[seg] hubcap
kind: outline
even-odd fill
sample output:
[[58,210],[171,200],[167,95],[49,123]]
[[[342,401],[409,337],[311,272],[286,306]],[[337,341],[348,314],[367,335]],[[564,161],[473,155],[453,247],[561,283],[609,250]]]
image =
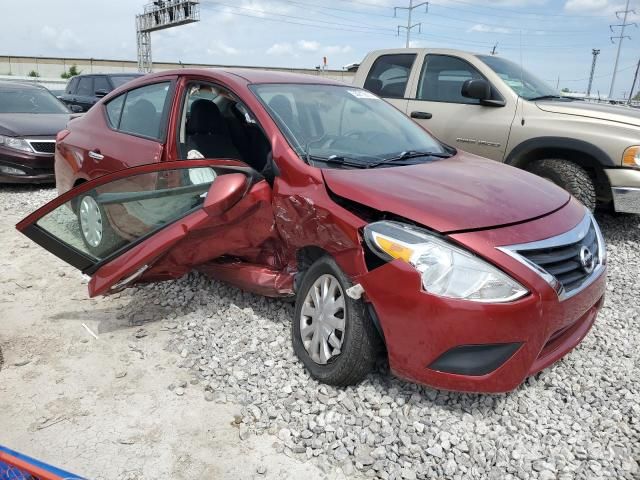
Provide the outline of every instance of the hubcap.
[[83,235],[88,244],[92,247],[98,247],[101,242],[103,234],[102,217],[97,203],[94,198],[90,196],[87,196],[82,199],[79,212],[80,222]]
[[329,360],[340,354],[344,336],[346,315],[344,294],[339,282],[333,275],[324,274],[315,281],[307,293],[300,315],[300,333],[302,342],[311,359],[318,364],[327,364]]

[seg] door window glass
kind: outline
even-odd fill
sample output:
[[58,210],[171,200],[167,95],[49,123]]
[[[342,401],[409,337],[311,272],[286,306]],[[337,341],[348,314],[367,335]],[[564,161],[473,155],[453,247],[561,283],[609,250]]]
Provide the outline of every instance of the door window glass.
[[100,76],[94,78],[94,91],[102,90],[107,92],[111,91],[111,87],[106,77]]
[[77,77],[73,77],[69,82],[66,93],[69,94],[73,94],[76,90],[77,85],[79,78]]
[[163,135],[163,121],[165,110],[169,108],[167,100],[170,82],[163,82],[142,87],[129,91],[126,96],[124,107],[118,129],[124,132],[160,140]]
[[79,80],[78,86],[76,94],[79,96],[93,96],[94,94],[92,86],[93,84],[93,77],[81,77]]
[[163,171],[136,175],[105,184],[79,195],[72,200],[62,205],[37,221],[37,226],[66,245],[98,261],[106,258],[116,251],[179,219],[202,204],[212,184],[217,177],[214,169],[210,167],[198,167]]
[[417,99],[423,100],[454,103],[479,104],[479,100],[463,97],[461,93],[462,86],[466,80],[483,78],[481,74],[473,67],[468,63],[458,58],[444,55],[427,55],[422,71],[417,93]]
[[106,106],[107,115],[110,126],[117,129],[119,124],[121,113],[126,95],[123,94],[110,101]]
[[376,59],[365,81],[364,88],[380,96],[388,98],[402,98],[404,97],[407,84],[416,55],[414,54],[396,54],[392,55],[383,55]]

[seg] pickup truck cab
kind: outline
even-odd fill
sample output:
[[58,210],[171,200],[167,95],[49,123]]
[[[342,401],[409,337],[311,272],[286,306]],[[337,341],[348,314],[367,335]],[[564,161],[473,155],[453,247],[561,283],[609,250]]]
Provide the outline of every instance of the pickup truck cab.
[[613,204],[615,211],[640,214],[640,111],[629,107],[600,104],[562,96],[544,82],[514,63],[501,57],[446,49],[430,49],[406,48],[370,52],[361,64],[353,82],[383,98],[411,117],[445,143],[478,155],[522,168],[546,178],[563,187],[592,210],[598,204]]

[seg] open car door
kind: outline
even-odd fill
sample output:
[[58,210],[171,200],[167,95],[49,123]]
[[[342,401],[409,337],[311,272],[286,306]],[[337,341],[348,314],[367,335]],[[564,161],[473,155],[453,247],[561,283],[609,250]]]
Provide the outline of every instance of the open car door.
[[275,245],[270,186],[254,171],[241,162],[225,160],[189,160],[140,166],[112,173],[82,184],[45,205],[17,224],[17,229],[42,247],[91,277],[89,284],[89,296],[113,293],[138,282],[178,278],[194,267],[225,255],[263,254],[263,245]]

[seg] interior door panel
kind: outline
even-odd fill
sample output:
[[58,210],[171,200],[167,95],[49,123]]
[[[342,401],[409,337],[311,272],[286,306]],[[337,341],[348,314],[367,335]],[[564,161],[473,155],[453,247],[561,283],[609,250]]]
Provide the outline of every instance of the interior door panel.
[[[271,186],[248,167],[224,160],[194,160],[146,165],[116,172],[85,183],[50,202],[20,222],[17,229],[52,253],[91,277],[89,292],[91,296],[108,294],[139,282],[178,278],[196,266],[226,256],[253,263],[279,257],[272,252],[278,245],[271,202]],[[210,194],[215,198],[219,208],[206,200]]]

